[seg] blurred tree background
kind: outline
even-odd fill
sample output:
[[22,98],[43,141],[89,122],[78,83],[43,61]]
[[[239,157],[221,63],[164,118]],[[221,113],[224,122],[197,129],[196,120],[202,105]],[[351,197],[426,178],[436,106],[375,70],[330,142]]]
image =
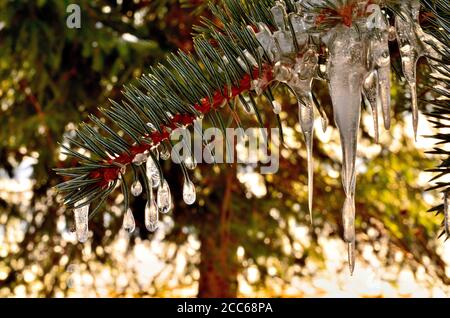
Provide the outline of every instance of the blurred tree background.
[[[129,237],[121,230],[123,197],[111,198],[106,207],[90,224],[92,236],[86,245],[77,244],[72,231],[72,211],[65,210],[52,187],[62,181],[51,169],[72,164],[60,153],[58,143],[91,113],[98,114],[97,107],[107,105],[109,98],[119,100],[122,85],[132,82],[150,66],[162,61],[167,54],[178,49],[191,50],[191,24],[198,22],[200,15],[209,15],[203,1],[181,1],[195,6],[184,7],[176,0],[150,1],[146,0],[62,1],[58,0],[14,1],[2,0],[0,8],[0,295],[64,296],[74,294],[74,276],[95,289],[90,295],[128,296],[160,296],[195,295],[202,297],[230,297],[238,295],[258,295],[281,296],[291,293],[292,286],[315,279],[332,266],[340,276],[348,271],[343,253],[329,254],[330,248],[344,251],[344,245],[339,241],[341,225],[340,210],[343,200],[340,182],[340,152],[337,130],[330,126],[325,133],[317,130],[315,142],[314,226],[310,227],[307,212],[306,152],[297,119],[295,102],[284,87],[278,87],[276,94],[283,106],[282,117],[286,144],[281,150],[280,169],[275,175],[259,175],[254,167],[238,165],[199,165],[192,177],[197,187],[198,203],[186,207],[181,198],[182,180],[178,168],[165,161],[164,171],[172,188],[175,206],[172,214],[163,217],[163,224],[156,234],[149,234],[145,229],[143,219],[145,200],[137,198],[131,203],[138,229]],[[444,258],[444,242],[438,239],[440,220],[425,212],[435,201],[435,193],[423,192],[431,175],[422,171],[433,166],[435,158],[425,157],[423,150],[430,150],[432,144],[421,137],[416,145],[412,140],[408,93],[401,81],[395,77],[393,91],[394,122],[390,132],[383,131],[380,146],[373,143],[373,125],[367,110],[363,117],[358,158],[357,205],[358,264],[354,276],[363,275],[362,269],[366,266],[379,268],[379,279],[395,285],[400,272],[406,268],[429,285],[447,288],[450,283],[448,265]],[[72,2],[80,4],[82,14],[81,29],[66,28],[66,7]],[[319,98],[332,119],[329,95],[323,87]],[[275,127],[269,104],[260,100],[261,108],[266,109],[267,127]],[[431,93],[424,82],[419,82],[419,92],[424,96]],[[424,117],[418,133],[430,133]],[[426,75],[430,70],[421,63],[419,72]],[[250,117],[247,124],[256,123]],[[301,291],[292,294],[301,297]]]

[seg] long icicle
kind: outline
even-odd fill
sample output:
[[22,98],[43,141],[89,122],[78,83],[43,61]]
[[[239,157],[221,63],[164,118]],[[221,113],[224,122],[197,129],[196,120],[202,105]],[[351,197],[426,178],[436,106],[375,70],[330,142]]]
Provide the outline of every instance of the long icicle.
[[[354,244],[355,237],[354,220],[355,215],[354,198],[356,178],[355,168],[357,145],[357,134],[359,129],[361,106],[361,95],[363,75],[366,70],[365,66],[364,49],[363,43],[358,39],[358,34],[351,28],[342,27],[336,29],[335,38],[330,48],[329,71],[330,82],[329,86],[333,107],[335,123],[339,130],[340,136],[343,160],[342,173],[342,181],[346,197],[342,212],[344,227],[344,240],[348,243]],[[354,267],[354,257],[353,249],[349,249],[350,270],[352,274]]]
[[311,225],[313,222],[312,206],[313,204],[313,183],[314,173],[313,150],[313,142],[314,120],[314,110],[311,99],[309,105],[304,105],[299,101],[299,116],[300,124],[305,141],[307,153],[308,187],[308,205]]
[[[411,8],[411,3],[402,3],[402,11],[405,17],[395,16],[395,26],[401,59],[403,74],[410,88],[411,94],[411,101],[413,117],[413,123],[414,137],[417,141],[418,115],[418,108],[416,88],[416,68],[417,62],[420,56],[420,51],[421,49],[415,31],[414,24],[418,16],[418,11]],[[417,17],[412,16],[417,14]]]

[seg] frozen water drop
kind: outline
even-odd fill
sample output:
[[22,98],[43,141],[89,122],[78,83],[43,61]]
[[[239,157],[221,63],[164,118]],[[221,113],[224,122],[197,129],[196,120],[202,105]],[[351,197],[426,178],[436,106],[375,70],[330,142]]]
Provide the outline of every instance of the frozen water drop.
[[148,231],[152,232],[156,231],[159,226],[159,217],[158,208],[154,199],[153,196],[147,201],[145,209],[145,225]]
[[184,162],[185,166],[190,170],[194,170],[197,166],[197,162],[195,158],[191,155],[187,156]]
[[131,192],[134,197],[139,196],[141,194],[143,189],[141,184],[139,180],[135,180],[137,181],[134,181],[131,187]]
[[122,228],[123,227],[124,231],[125,229],[128,233],[132,233],[135,229],[135,220],[131,209],[129,208],[128,208],[124,216]]
[[166,180],[164,180],[162,184],[158,187],[157,194],[157,206],[160,212],[166,214],[164,213],[168,213],[171,210],[173,205],[171,195],[170,188]]
[[159,186],[160,182],[160,177],[159,170],[156,164],[151,156],[149,156],[146,165],[147,177],[153,189]]
[[[76,206],[74,210],[75,223],[75,227],[76,231],[77,239],[80,243],[83,243],[87,241],[89,232],[88,226],[89,210],[89,205],[85,205],[78,208]],[[81,202],[76,204],[76,205],[80,206],[84,202],[82,200]]]
[[196,192],[195,187],[191,180],[187,179],[188,180],[185,180],[183,187],[183,199],[186,204],[190,205],[194,203],[196,199]]

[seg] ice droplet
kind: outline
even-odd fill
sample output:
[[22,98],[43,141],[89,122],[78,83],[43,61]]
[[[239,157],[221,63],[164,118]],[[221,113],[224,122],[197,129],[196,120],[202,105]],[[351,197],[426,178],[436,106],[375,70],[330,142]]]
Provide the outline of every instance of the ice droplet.
[[128,233],[132,233],[135,229],[135,220],[131,209],[129,208],[128,208],[124,216],[122,228],[123,227],[124,231],[125,229]]
[[[89,232],[88,227],[89,205],[89,204],[78,208],[76,207],[75,207],[74,211],[75,223],[75,227],[76,231],[77,239],[80,243],[83,243],[87,241]],[[83,204],[84,200],[80,201],[82,202],[76,204],[75,206],[78,206],[82,204]]]
[[137,181],[134,181],[131,187],[131,192],[134,197],[139,196],[142,192],[143,188],[139,180],[135,180]]
[[154,199],[153,194],[148,201],[147,201],[145,209],[145,225],[148,231],[152,232],[156,231],[159,226],[159,217],[158,208]]
[[157,194],[157,206],[160,212],[165,214],[169,212],[172,208],[172,200],[171,195],[170,188],[166,180],[164,180],[162,184],[158,187]]
[[197,166],[197,162],[195,158],[194,158],[191,154],[187,156],[184,162],[185,166],[190,170],[194,170]]
[[149,156],[146,165],[147,177],[152,187],[153,188],[157,188],[160,183],[160,177],[159,170],[156,164],[151,156]]
[[184,181],[183,190],[183,199],[186,204],[190,205],[194,203],[196,199],[196,192],[195,187],[191,180],[187,179]]

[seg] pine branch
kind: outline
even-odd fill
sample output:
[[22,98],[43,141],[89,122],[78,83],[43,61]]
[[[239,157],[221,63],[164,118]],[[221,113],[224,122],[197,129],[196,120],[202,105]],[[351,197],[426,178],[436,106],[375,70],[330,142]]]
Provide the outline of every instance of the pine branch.
[[[111,107],[100,109],[101,114],[117,127],[111,128],[103,119],[90,115],[90,124],[82,123],[76,131],[76,136],[68,139],[72,147],[61,145],[64,153],[78,161],[78,166],[54,170],[69,180],[58,185],[56,189],[64,195],[64,201],[68,208],[80,207],[80,201],[84,205],[98,203],[91,214],[96,212],[121,179],[122,192],[127,167],[131,166],[134,174],[141,174],[145,181],[145,169],[138,167],[142,162],[142,154],[146,153],[155,158],[155,150],[169,140],[172,132],[177,128],[191,126],[196,119],[205,118],[225,130],[226,125],[220,113],[222,107],[228,107],[232,116],[229,121],[235,121],[239,127],[240,121],[232,104],[238,99],[247,110],[253,112],[258,123],[263,126],[262,117],[254,99],[256,94],[265,96],[271,104],[274,99],[270,88],[274,80],[275,54],[270,48],[260,43],[255,33],[278,31],[281,27],[291,32],[294,49],[293,58],[302,56],[307,46],[313,44],[318,47],[320,61],[327,60],[327,53],[322,43],[315,43],[316,35],[341,25],[358,29],[359,22],[368,17],[367,7],[376,2],[390,13],[407,19],[409,15],[399,9],[403,1],[398,0],[361,2],[356,0],[308,0],[299,2],[291,0],[278,1],[270,0],[224,0],[221,5],[210,4],[210,9],[215,21],[204,18],[199,26],[194,27],[194,49],[192,53],[178,52],[169,56],[165,63],[151,68],[149,73],[140,77],[137,87],[132,85],[126,86],[123,92],[124,100],[120,102],[111,101]],[[427,31],[443,44],[427,43],[438,51],[441,58],[437,59],[433,56],[427,56],[434,71],[432,78],[443,87],[431,86],[440,98],[428,102],[433,104],[433,110],[427,114],[438,130],[448,128],[441,120],[449,120],[448,101],[450,95],[448,90],[449,80],[449,4],[444,1],[421,0],[427,15]],[[450,171],[450,160],[446,152],[437,147],[433,153],[447,156],[435,171],[441,177]],[[444,132],[434,136],[440,144],[449,142],[450,136]],[[306,25],[301,32],[293,22],[300,15]],[[443,192],[448,192],[450,183],[437,183],[436,188],[444,188]],[[148,195],[152,190],[146,181],[144,187]],[[282,17],[276,15],[281,6],[284,13]],[[278,125],[281,129],[281,119],[276,115]],[[163,175],[158,164],[162,181]],[[183,174],[186,169],[182,163]]]

